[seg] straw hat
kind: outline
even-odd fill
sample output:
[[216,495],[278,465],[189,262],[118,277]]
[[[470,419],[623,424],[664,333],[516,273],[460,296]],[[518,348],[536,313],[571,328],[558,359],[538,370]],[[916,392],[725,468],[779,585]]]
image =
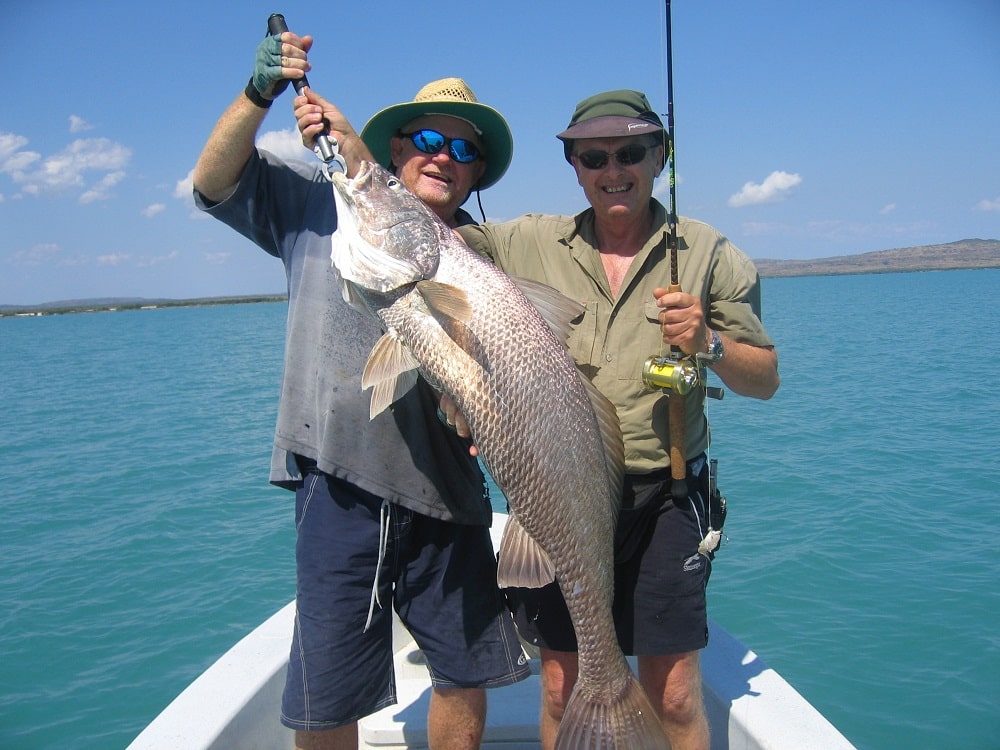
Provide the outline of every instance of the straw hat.
[[427,83],[416,95],[413,101],[390,106],[375,114],[364,127],[361,137],[379,164],[389,169],[391,161],[390,141],[407,122],[424,115],[445,115],[460,118],[470,123],[482,139],[487,167],[478,184],[478,189],[484,189],[496,183],[506,171],[512,158],[513,138],[507,122],[497,110],[479,102],[470,87],[461,78],[446,78]]

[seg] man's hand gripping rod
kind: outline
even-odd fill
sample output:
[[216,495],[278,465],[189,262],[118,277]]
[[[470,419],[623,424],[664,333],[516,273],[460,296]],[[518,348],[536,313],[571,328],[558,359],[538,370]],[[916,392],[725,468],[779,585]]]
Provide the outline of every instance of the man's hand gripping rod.
[[[328,176],[331,169],[344,173],[348,172],[346,162],[339,152],[339,146],[337,140],[329,134],[327,129],[316,138],[314,150],[324,163]],[[273,35],[278,35],[289,30],[282,14],[274,13],[268,18],[268,34]],[[309,86],[307,77],[303,75],[302,79],[296,79],[292,82],[296,93],[301,95],[303,88]]]

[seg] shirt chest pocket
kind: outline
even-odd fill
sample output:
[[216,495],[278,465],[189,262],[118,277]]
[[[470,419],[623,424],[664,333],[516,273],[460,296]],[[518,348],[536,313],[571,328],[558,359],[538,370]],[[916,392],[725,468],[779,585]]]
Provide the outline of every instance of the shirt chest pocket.
[[668,349],[662,342],[658,317],[661,310],[651,301],[635,307],[619,310],[610,327],[605,352],[606,366],[613,366],[618,380],[641,380],[643,365],[649,357],[664,355]]
[[619,380],[642,380],[642,369],[649,357],[658,357],[667,353],[668,349],[660,332],[660,309],[655,302],[643,302],[641,309],[632,307],[632,314],[628,315],[628,310],[621,310],[613,327],[610,344],[613,346],[615,358],[618,362],[617,373]]
[[596,301],[584,302],[585,312],[580,319],[574,321],[567,342],[568,350],[580,369],[588,379],[593,379],[596,367],[601,367],[601,343],[599,331],[603,328],[600,318],[602,312],[600,303]]

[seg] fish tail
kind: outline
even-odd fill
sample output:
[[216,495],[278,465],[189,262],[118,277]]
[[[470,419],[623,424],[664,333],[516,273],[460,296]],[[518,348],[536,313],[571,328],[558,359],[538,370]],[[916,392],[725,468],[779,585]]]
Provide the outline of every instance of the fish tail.
[[577,687],[572,693],[566,707],[555,741],[555,750],[669,750],[670,744],[660,721],[637,679],[630,673],[626,688],[617,700],[609,704],[597,701],[582,694]]

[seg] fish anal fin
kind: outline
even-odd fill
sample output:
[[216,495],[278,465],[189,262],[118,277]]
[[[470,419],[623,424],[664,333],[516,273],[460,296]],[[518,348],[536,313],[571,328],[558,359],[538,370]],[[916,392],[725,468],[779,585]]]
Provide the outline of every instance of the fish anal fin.
[[539,588],[555,580],[555,569],[548,555],[523,528],[514,516],[510,516],[504,531],[499,550],[497,581],[500,587],[516,587]]
[[408,390],[414,386],[418,378],[418,373],[413,370],[402,373],[397,377],[380,381],[374,385],[370,405],[370,420],[374,418],[405,394]]
[[455,286],[429,280],[424,280],[416,283],[416,288],[435,317],[442,316],[467,323],[472,319],[473,311],[465,291]]
[[580,682],[575,686],[566,707],[554,744],[555,750],[574,750],[581,747],[624,748],[631,750],[666,750],[671,746],[660,721],[635,676],[630,671],[624,691],[610,703],[591,699],[580,688]]

